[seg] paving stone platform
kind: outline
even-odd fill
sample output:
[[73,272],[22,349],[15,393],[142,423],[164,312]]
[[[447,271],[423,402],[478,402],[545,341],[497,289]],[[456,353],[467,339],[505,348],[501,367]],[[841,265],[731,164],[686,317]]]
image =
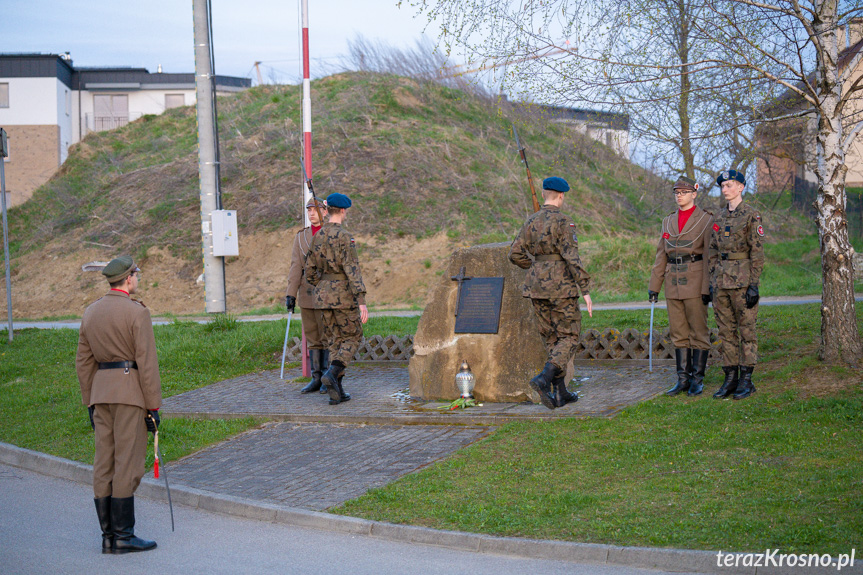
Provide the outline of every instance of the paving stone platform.
[[419,401],[408,397],[408,371],[406,363],[383,362],[379,364],[352,364],[347,371],[342,386],[353,396],[351,401],[334,406],[328,405],[328,396],[317,393],[299,394],[307,380],[297,381],[301,375],[300,368],[286,370],[284,379],[279,379],[279,369],[237,377],[165,399],[162,410],[165,416],[220,418],[256,415],[280,421],[357,423],[497,425],[516,419],[542,421],[568,417],[611,416],[627,406],[656,396],[673,384],[673,366],[655,365],[651,373],[646,365],[602,365],[594,364],[578,365],[570,390],[578,390],[580,397],[578,402],[553,410],[531,403],[488,403],[464,410],[446,411],[437,408],[445,403]]
[[382,362],[350,365],[342,383],[353,399],[335,406],[328,405],[328,395],[298,393],[308,379],[302,379],[300,367],[287,370],[282,380],[277,369],[229,379],[163,400],[162,417],[230,418],[254,415],[273,420],[263,426],[169,464],[170,481],[200,489],[265,503],[321,511],[356,497],[425,466],[490,434],[498,424],[518,420],[546,421],[565,417],[607,417],[627,406],[658,395],[668,388],[673,378],[673,366],[655,365],[652,373],[644,365],[579,365],[570,389],[580,392],[580,401],[552,411],[538,404],[524,403],[485,404],[479,407],[453,411],[440,410],[446,403],[418,401],[409,397],[407,363]]

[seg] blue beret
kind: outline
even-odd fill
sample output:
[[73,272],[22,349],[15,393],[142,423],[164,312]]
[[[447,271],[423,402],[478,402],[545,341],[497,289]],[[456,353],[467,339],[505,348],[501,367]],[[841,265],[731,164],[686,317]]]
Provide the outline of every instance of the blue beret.
[[337,208],[351,208],[352,203],[349,197],[343,194],[339,193],[333,193],[328,196],[326,200],[327,205]]
[[557,177],[550,177],[543,180],[543,189],[556,191],[564,193],[570,190],[570,187],[567,182],[563,178]]
[[720,173],[716,180],[718,185],[722,186],[721,185],[724,181],[733,180],[737,181],[745,185],[746,183],[744,174],[735,170],[731,169],[732,170],[727,170]]

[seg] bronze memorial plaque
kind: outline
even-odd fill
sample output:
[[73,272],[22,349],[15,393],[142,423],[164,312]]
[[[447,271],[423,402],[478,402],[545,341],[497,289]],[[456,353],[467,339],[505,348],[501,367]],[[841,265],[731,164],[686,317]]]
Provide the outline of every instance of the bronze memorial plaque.
[[498,333],[504,277],[473,277],[463,283],[457,304],[457,312],[454,333]]

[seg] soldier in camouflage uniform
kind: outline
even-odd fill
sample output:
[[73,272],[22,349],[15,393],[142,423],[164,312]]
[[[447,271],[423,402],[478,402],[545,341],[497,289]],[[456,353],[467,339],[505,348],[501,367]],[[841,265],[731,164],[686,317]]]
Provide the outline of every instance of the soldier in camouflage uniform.
[[648,289],[649,301],[654,302],[658,301],[659,292],[664,282],[671,339],[674,346],[678,382],[665,393],[673,396],[685,391],[690,396],[701,394],[710,347],[710,334],[707,322],[707,307],[710,302],[708,264],[707,259],[709,242],[713,221],[713,215],[695,205],[699,184],[687,177],[681,176],[673,186],[678,209],[664,218]]
[[566,193],[570,188],[566,181],[558,177],[550,177],[543,180],[543,196],[546,204],[537,212],[529,217],[511,246],[509,258],[515,265],[529,270],[522,295],[531,300],[548,354],[546,363],[542,371],[530,381],[530,385],[538,394],[543,405],[550,409],[563,406],[568,402],[577,401],[578,396],[566,390],[564,378],[566,367],[574,355],[581,327],[581,314],[578,303],[579,289],[585,300],[588,312],[592,317],[592,301],[589,294],[589,277],[580,260],[577,237],[573,221],[560,211]]
[[744,399],[756,391],[751,378],[757,358],[756,322],[759,297],[759,282],[764,264],[763,240],[764,230],[760,214],[742,200],[742,195],[745,185],[745,176],[735,170],[727,170],[720,174],[717,181],[728,204],[715,218],[710,241],[709,260],[711,283],[714,299],[714,311],[722,347],[724,382],[713,397],[719,399],[733,395],[733,399]]
[[331,364],[321,377],[330,397],[329,403],[333,405],[350,400],[350,395],[343,391],[342,381],[345,369],[358,350],[363,336],[362,326],[368,319],[368,311],[364,300],[366,291],[361,275],[354,240],[342,225],[346,218],[346,211],[352,204],[348,196],[335,192],[326,199],[329,220],[314,237],[305,263],[305,278],[314,287],[314,307],[322,312],[323,328],[328,344]]

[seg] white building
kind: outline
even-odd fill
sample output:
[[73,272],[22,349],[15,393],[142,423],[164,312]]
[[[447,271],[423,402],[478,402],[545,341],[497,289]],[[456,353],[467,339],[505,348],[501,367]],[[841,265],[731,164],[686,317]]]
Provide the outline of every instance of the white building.
[[[196,99],[194,74],[152,73],[143,68],[74,68],[69,55],[15,54],[0,54],[0,126],[6,130],[9,138],[9,156],[6,160],[6,188],[9,205],[21,204],[30,197],[35,189],[46,182],[66,159],[69,147],[79,141],[90,132],[117,128],[148,114],[160,114],[169,108],[194,104]],[[215,76],[216,91],[220,94],[241,91],[250,87],[251,79],[225,76]]]

